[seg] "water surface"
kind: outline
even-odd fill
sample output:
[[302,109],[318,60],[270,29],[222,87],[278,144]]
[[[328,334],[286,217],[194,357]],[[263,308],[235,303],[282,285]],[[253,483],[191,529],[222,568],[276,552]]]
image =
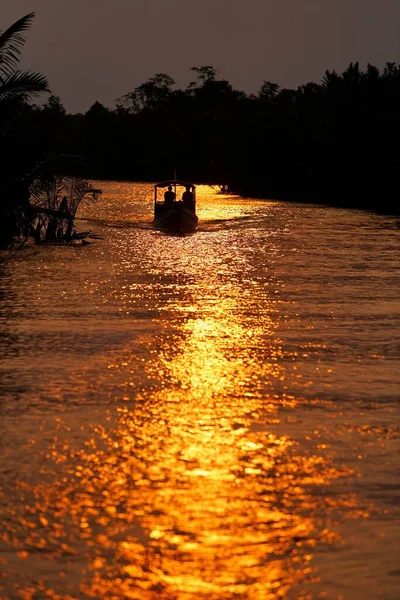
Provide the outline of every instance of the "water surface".
[[215,194],[211,187],[198,187],[199,230],[190,236],[169,236],[152,228],[152,186],[106,182],[102,199],[81,209],[79,226],[99,233],[104,239],[87,247],[32,247],[0,256],[1,455],[0,506],[0,598],[29,600],[134,599],[297,599],[396,600],[400,597],[399,530],[399,283],[399,230],[394,218],[359,211],[243,199]]

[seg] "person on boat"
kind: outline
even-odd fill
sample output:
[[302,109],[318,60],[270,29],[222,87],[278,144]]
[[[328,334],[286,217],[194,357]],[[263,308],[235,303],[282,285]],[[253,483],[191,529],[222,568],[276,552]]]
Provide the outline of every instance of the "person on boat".
[[190,188],[190,186],[186,186],[186,189],[182,196],[182,200],[185,205],[191,208],[193,207],[194,201],[194,195]]
[[175,194],[172,190],[172,186],[170,185],[169,185],[167,190],[164,194],[164,203],[167,205],[172,205],[175,201]]

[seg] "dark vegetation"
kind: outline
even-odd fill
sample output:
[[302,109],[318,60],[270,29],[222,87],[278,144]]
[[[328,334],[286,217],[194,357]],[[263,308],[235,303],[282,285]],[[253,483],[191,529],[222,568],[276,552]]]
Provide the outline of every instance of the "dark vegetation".
[[[52,94],[41,107],[31,104],[38,93],[49,92],[46,78],[34,73],[21,73],[17,68],[19,54],[33,15],[27,15],[0,36],[0,147],[3,170],[1,193],[1,243],[4,248],[22,233],[28,234],[27,223],[32,221],[32,201],[30,190],[35,181],[51,181],[52,177],[70,175],[87,178],[141,181],[170,178],[176,168],[181,179],[228,185],[231,191],[254,196],[329,203],[340,206],[371,208],[398,213],[397,184],[400,162],[400,66],[388,62],[382,72],[370,64],[363,72],[357,63],[352,64],[341,74],[328,70],[320,83],[308,83],[295,90],[282,88],[265,80],[255,96],[234,89],[228,81],[218,78],[216,70],[211,66],[193,67],[196,78],[185,90],[175,89],[175,81],[167,74],[158,74],[120,98],[114,111],[97,102],[84,114],[67,114],[60,99]],[[61,238],[74,233],[71,227],[72,209],[66,208],[64,224],[51,225]],[[61,205],[42,197],[40,206],[57,212]],[[42,212],[46,238],[47,222],[61,216]],[[97,191],[89,189],[87,193],[96,195]],[[72,201],[67,194],[67,205]],[[36,237],[38,224],[35,220]]]
[[216,70],[208,66],[193,69],[198,78],[184,90],[175,90],[173,78],[163,74],[158,74],[118,100],[116,110],[111,110],[96,102],[84,115],[66,115],[58,98],[53,98],[42,110],[32,109],[31,122],[46,140],[53,150],[61,150],[84,155],[87,161],[80,174],[99,179],[158,180],[171,177],[176,167],[180,177],[198,182],[228,184],[231,190],[246,195],[323,202],[347,206],[374,207],[390,210],[397,208],[397,183],[400,164],[400,66],[389,62],[381,72],[370,64],[363,72],[355,62],[341,74],[327,71],[319,84],[309,83],[294,90],[281,88],[276,84],[264,81],[257,95],[249,95],[234,89],[228,81],[218,78]]
[[56,243],[61,244],[85,241],[87,237],[97,237],[88,232],[77,232],[74,225],[75,215],[80,203],[88,198],[96,198],[100,192],[85,180],[75,175],[81,163],[80,158],[65,153],[62,147],[62,138],[57,145],[51,141],[61,122],[60,117],[67,117],[58,102],[51,96],[44,108],[38,111],[31,104],[32,99],[44,93],[50,92],[46,77],[36,73],[19,71],[18,64],[22,48],[25,42],[25,33],[30,28],[34,15],[32,13],[19,20],[0,35],[0,145],[1,165],[0,210],[0,248],[5,249],[12,247],[16,243],[22,244],[30,237],[37,243]]

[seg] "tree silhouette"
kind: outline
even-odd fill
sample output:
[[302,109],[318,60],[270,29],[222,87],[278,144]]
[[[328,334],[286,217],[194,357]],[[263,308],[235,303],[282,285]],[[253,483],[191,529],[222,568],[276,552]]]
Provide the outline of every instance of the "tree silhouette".
[[[208,82],[213,81],[216,79],[217,70],[212,66],[207,65],[200,67],[191,67],[191,70],[197,74],[198,79],[203,85]],[[193,82],[191,85],[195,86],[197,82]]]
[[269,101],[269,102],[276,98],[279,92],[280,88],[278,84],[268,81],[264,81],[258,93],[258,97],[260,100]]
[[26,175],[31,170],[37,158],[33,146],[24,147],[24,134],[21,128],[23,117],[27,112],[27,102],[42,93],[49,91],[47,79],[42,75],[33,72],[17,70],[22,49],[25,42],[25,33],[30,29],[35,13],[30,13],[17,21],[0,35],[0,154],[2,158],[2,189],[0,211],[0,247],[7,248],[20,233],[25,224],[24,210],[29,204],[29,195]]
[[171,87],[176,83],[169,75],[162,73],[158,73],[151,78],[146,82],[135,88],[135,90],[121,97],[117,102],[117,107],[124,109],[131,114],[137,114],[144,110],[156,110],[167,103],[172,93]]
[[43,109],[47,113],[63,117],[66,115],[66,111],[59,96],[50,95],[46,103],[44,104]]
[[[14,164],[27,159],[31,149],[61,152],[66,148],[68,152],[85,155],[86,161],[78,172],[81,176],[97,179],[153,180],[169,178],[176,167],[181,178],[230,185],[230,189],[242,194],[362,206],[389,206],[397,185],[396,174],[400,166],[398,143],[400,132],[400,69],[396,63],[387,63],[382,72],[371,64],[362,70],[358,62],[353,62],[343,72],[325,71],[320,82],[308,82],[295,89],[285,89],[265,78],[257,94],[249,95],[233,88],[230,82],[218,76],[218,70],[210,65],[191,67],[198,79],[184,89],[176,89],[174,79],[165,73],[158,73],[121,98],[115,111],[95,102],[85,115],[65,115],[57,97],[51,97],[43,107],[30,110],[25,103],[19,143],[14,142],[18,161],[10,161],[9,171],[15,170]],[[24,143],[30,135],[32,143]]]
[[26,40],[25,36],[25,32],[29,30],[34,17],[34,13],[30,13],[17,21],[0,35],[0,133],[5,133],[8,129],[9,121],[21,107],[23,103],[45,92],[49,92],[48,82],[44,76],[34,72],[18,70],[18,66],[22,49]]

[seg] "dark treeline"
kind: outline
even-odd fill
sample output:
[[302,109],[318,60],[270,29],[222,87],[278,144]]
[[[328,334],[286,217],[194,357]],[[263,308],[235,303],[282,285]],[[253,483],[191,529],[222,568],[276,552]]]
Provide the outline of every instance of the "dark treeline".
[[0,153],[1,159],[0,210],[0,249],[10,249],[17,243],[21,247],[30,238],[37,243],[66,244],[78,242],[87,243],[86,237],[99,237],[90,231],[78,232],[75,227],[75,216],[80,204],[84,201],[97,198],[101,192],[84,179],[76,176],[82,166],[82,158],[64,153],[73,136],[68,129],[67,117],[59,101],[51,95],[43,109],[37,109],[31,104],[33,99],[44,94],[49,94],[50,90],[46,77],[38,73],[19,70],[19,60],[25,41],[25,36],[33,21],[34,13],[29,13],[0,33]]
[[389,207],[393,204],[399,168],[400,98],[400,66],[389,62],[382,72],[370,64],[363,72],[355,62],[341,74],[327,71],[319,84],[309,83],[294,90],[280,88],[277,84],[264,81],[257,95],[249,95],[234,89],[228,81],[218,78],[216,70],[208,66],[193,69],[198,78],[184,90],[173,90],[174,80],[166,74],[158,74],[118,100],[116,110],[111,110],[97,102],[84,114],[67,115],[59,98],[52,96],[43,108],[28,107],[22,133],[24,140],[45,152],[60,152],[84,156],[83,176],[100,179],[155,180],[171,177],[176,167],[179,177],[198,181],[228,184],[231,190],[247,194],[286,199],[301,199],[349,205]]
[[[246,195],[371,208],[398,213],[397,195],[400,152],[398,143],[400,130],[400,66],[388,62],[382,72],[370,64],[363,72],[357,63],[352,64],[341,74],[328,70],[320,83],[307,83],[294,91],[264,80],[257,94],[249,95],[236,89],[211,66],[192,67],[195,80],[185,89],[175,89],[175,81],[168,75],[160,73],[121,97],[112,111],[96,101],[85,114],[67,114],[59,97],[50,95],[43,106],[31,104],[34,98],[50,89],[43,75],[18,71],[19,57],[33,19],[33,12],[16,22],[0,35],[0,151],[2,158],[2,176],[0,212],[0,247],[7,247],[21,235],[31,235],[33,226],[38,240],[56,230],[61,239],[70,238],[74,211],[81,198],[98,193],[79,178],[112,179],[139,181],[171,178],[176,170],[180,179],[227,185],[231,191]],[[65,175],[74,176],[73,183]]]

